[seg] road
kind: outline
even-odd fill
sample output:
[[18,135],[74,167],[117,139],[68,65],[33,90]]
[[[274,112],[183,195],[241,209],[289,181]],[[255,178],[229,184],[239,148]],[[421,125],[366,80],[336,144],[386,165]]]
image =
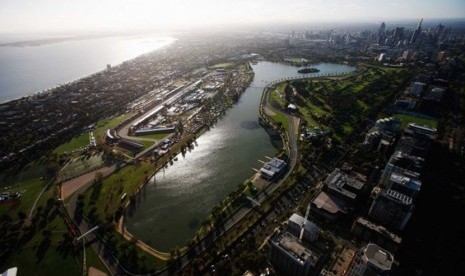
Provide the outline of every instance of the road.
[[[33,213],[37,205],[39,200],[45,191],[49,188],[51,184],[55,183],[56,177],[53,177],[41,191],[36,198],[32,207],[27,218],[26,224],[30,224]],[[71,161],[71,160],[67,162],[57,174],[57,176],[61,176],[60,175],[62,171]],[[57,178],[59,179],[61,178]]]
[[94,180],[97,173],[101,173],[103,177],[105,177],[111,174],[115,171],[116,167],[115,164],[111,166],[106,166],[88,173],[82,175],[75,178],[69,180],[63,183],[61,189],[61,199],[65,199],[74,193],[81,188],[85,186],[87,188]]

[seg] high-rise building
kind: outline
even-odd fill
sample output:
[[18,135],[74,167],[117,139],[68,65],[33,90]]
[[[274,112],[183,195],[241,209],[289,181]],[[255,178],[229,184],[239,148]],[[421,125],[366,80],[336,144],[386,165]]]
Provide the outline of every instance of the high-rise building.
[[403,230],[407,223],[410,219],[413,213],[414,208],[413,199],[408,196],[393,190],[387,189],[389,190],[380,190],[377,195],[370,208],[369,212],[369,216],[378,222],[388,227],[393,228],[397,230]]
[[414,82],[411,87],[411,94],[413,94],[413,96],[420,98],[425,90],[426,84],[421,82]]
[[394,40],[396,41],[400,41],[404,39],[404,28],[402,27],[396,27],[395,31],[394,32]]
[[355,256],[348,270],[344,275],[350,276],[379,275],[390,275],[393,267],[394,261],[394,256],[388,251],[373,243],[369,243],[366,247],[362,248]]
[[337,168],[326,178],[324,183],[326,184],[328,192],[329,192],[345,200],[353,201],[360,192],[365,183],[359,180],[355,177],[349,175],[341,171],[341,170]]
[[293,234],[295,236],[300,238],[301,231],[303,226],[304,233],[303,231],[303,239],[306,241],[310,242],[314,242],[317,240],[321,230],[316,224],[299,215],[295,213],[289,218],[288,223],[288,228],[289,232]]
[[401,120],[398,119],[394,117],[390,117],[386,118],[378,119],[375,124],[375,126],[383,131],[387,131],[395,133],[398,133],[400,129],[401,125]]
[[386,26],[385,22],[382,22],[378,30],[378,37],[377,44],[383,44],[384,41],[386,36],[385,35]]
[[418,178],[424,164],[424,159],[420,157],[408,154],[401,151],[396,151],[391,157],[384,169],[380,180],[380,184],[387,185],[390,177],[393,172],[400,173],[408,172],[408,174],[414,176]]
[[402,60],[406,61],[409,60],[410,52],[409,50],[405,50],[404,52],[403,50],[402,59]]
[[423,19],[423,17],[419,22],[417,27],[414,31],[410,40],[410,43],[415,43],[418,38],[419,34],[420,36],[421,30],[421,26]]
[[414,123],[409,123],[405,131],[404,130],[404,134],[414,136],[419,136],[428,138],[432,140],[436,138],[437,133],[437,129],[429,126],[427,125],[422,125]]
[[393,253],[397,251],[402,241],[402,238],[386,229],[386,228],[367,219],[360,217],[358,217],[354,222],[352,226],[351,231],[358,239],[369,242],[373,242],[388,250]]
[[380,35],[380,36],[385,34],[386,25],[385,22],[382,22],[378,30],[378,35]]
[[440,24],[437,25],[435,29],[434,34],[435,38],[439,39],[442,35],[444,33],[445,27],[445,26],[440,23]]
[[320,255],[302,245],[298,238],[287,232],[283,232],[274,237],[271,241],[271,248],[269,256],[269,261],[278,272],[282,275],[316,275],[318,272]]
[[417,174],[411,175],[407,172],[399,173],[393,172],[390,177],[386,188],[393,190],[406,195],[413,198],[416,198],[422,186],[422,182],[417,178]]

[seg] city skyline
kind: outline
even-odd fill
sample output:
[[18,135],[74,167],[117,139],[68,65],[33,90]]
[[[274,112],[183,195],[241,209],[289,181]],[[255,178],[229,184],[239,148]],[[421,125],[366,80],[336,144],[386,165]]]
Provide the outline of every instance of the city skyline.
[[145,1],[129,2],[120,0],[114,1],[64,1],[56,2],[48,0],[42,1],[15,1],[5,0],[0,5],[0,34],[59,32],[112,31],[122,31],[143,29],[166,30],[187,30],[204,27],[215,28],[221,28],[225,26],[234,26],[260,25],[272,23],[293,24],[299,23],[358,22],[379,22],[393,20],[420,19],[452,19],[465,17],[465,2],[457,0],[443,1],[418,1],[420,0],[382,2],[361,0],[357,1],[334,1],[328,2],[319,0],[311,1],[294,0],[290,1],[277,0],[269,1],[217,1],[205,0],[192,2],[184,0],[170,1]]

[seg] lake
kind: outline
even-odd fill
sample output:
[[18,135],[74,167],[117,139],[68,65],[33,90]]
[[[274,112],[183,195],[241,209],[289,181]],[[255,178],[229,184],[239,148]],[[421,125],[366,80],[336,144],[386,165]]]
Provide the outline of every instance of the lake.
[[[166,169],[159,172],[153,177],[140,193],[139,198],[134,209],[129,212],[125,218],[126,227],[133,235],[156,249],[167,252],[172,248],[185,245],[186,241],[191,239],[200,226],[201,222],[206,219],[212,207],[222,200],[241,183],[253,176],[254,172],[252,168],[260,168],[262,164],[258,160],[266,160],[265,156],[273,156],[277,153],[277,149],[273,147],[268,134],[258,123],[258,113],[260,101],[264,86],[269,82],[291,77],[303,77],[297,71],[297,67],[271,62],[260,62],[252,67],[255,74],[254,79],[237,104],[233,106],[215,126],[197,139],[195,147],[184,156],[179,153],[178,160]],[[347,73],[356,70],[352,67],[338,64],[316,64],[310,66],[320,69],[319,74]]]

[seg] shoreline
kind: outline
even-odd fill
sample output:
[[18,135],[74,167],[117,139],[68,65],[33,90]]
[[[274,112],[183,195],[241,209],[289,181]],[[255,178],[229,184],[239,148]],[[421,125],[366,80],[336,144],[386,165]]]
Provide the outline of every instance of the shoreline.
[[[23,100],[29,100],[37,96],[49,94],[54,92],[54,90],[60,88],[64,86],[73,84],[77,82],[85,80],[85,79],[102,73],[107,70],[106,68],[101,70],[93,72],[64,83],[58,83],[48,88],[45,88],[41,90],[28,93],[17,98],[2,100],[0,100],[0,106]],[[91,39],[102,39],[114,37],[123,37],[140,36],[138,35],[131,35],[127,36],[123,35],[109,35],[105,36],[99,36],[93,37],[91,36],[83,38],[81,37],[67,38],[55,38],[61,41],[42,44],[38,45],[12,46],[8,46],[9,43],[0,44],[0,49],[4,47],[11,47],[15,48],[28,47],[38,47],[56,43],[59,43],[69,41],[90,40]],[[179,40],[179,38],[171,37],[165,37],[159,39],[167,42],[167,44],[140,54],[132,58],[124,60],[110,67],[116,68],[120,66],[126,62],[132,61],[144,55],[170,47],[174,43]],[[24,43],[22,42],[16,42],[19,43]]]
[[[262,123],[266,124],[270,128],[274,129],[279,136],[282,143],[281,148],[275,148],[278,150],[277,154],[282,151],[288,154],[289,150],[289,133],[281,131],[274,125],[271,118],[266,114],[265,110],[267,103],[265,102],[272,86],[282,82],[283,81],[274,81],[263,88],[258,109],[258,119],[261,123],[259,124],[267,133],[270,140],[274,137],[267,131],[267,129]],[[301,76],[297,75],[293,80],[302,79],[315,79],[335,77],[341,77],[354,72],[345,72],[343,73],[337,73],[336,75],[330,74],[318,74],[318,76]],[[156,170],[151,175],[148,180],[139,186],[136,190],[135,195],[137,196],[145,185],[149,182],[151,178],[159,172],[161,168],[162,168],[178,155],[180,151],[176,152],[178,153],[172,155],[170,159],[165,160],[162,166]],[[117,232],[127,239],[126,233],[129,233],[131,237],[133,237],[132,233],[124,227],[124,214],[116,227]],[[154,251],[158,254],[165,255],[170,253],[161,251],[154,247],[141,242],[143,245],[141,249],[147,252]],[[208,127],[203,127],[195,136],[194,140],[198,138],[208,130]],[[131,202],[127,202],[124,207],[125,210],[133,203]],[[183,251],[188,249],[185,245],[181,245],[180,250]],[[254,178],[256,174],[252,174],[248,179]],[[253,80],[252,79],[247,88],[249,88]],[[143,248],[150,247],[148,251]],[[221,118],[218,116],[217,121]],[[207,219],[208,217],[210,214],[207,215]]]
[[[197,133],[195,133],[190,137],[185,137],[185,141],[180,141],[179,145],[176,149],[175,153],[171,154],[168,158],[162,159],[160,164],[150,175],[145,182],[141,183],[135,190],[133,195],[136,202],[136,198],[140,193],[145,185],[146,186],[155,175],[181,153],[184,145],[188,146],[198,138],[211,129],[225,114],[229,110],[233,108],[236,103],[232,103],[231,105],[226,107],[224,111],[219,113],[219,114],[211,125],[205,125],[199,129]],[[130,206],[135,203],[130,200],[125,203],[123,207],[124,211],[116,226],[116,230],[124,239],[129,240],[134,237],[138,240],[137,244],[141,250],[143,250],[150,254],[163,260],[169,259],[170,253],[159,250],[141,241],[128,230],[126,229],[124,221],[125,221],[125,213]],[[253,81],[252,77],[244,90],[240,95],[242,96],[248,88],[249,88]],[[186,246],[182,244],[181,251],[186,250]],[[255,73],[252,69],[252,72],[254,77]]]

